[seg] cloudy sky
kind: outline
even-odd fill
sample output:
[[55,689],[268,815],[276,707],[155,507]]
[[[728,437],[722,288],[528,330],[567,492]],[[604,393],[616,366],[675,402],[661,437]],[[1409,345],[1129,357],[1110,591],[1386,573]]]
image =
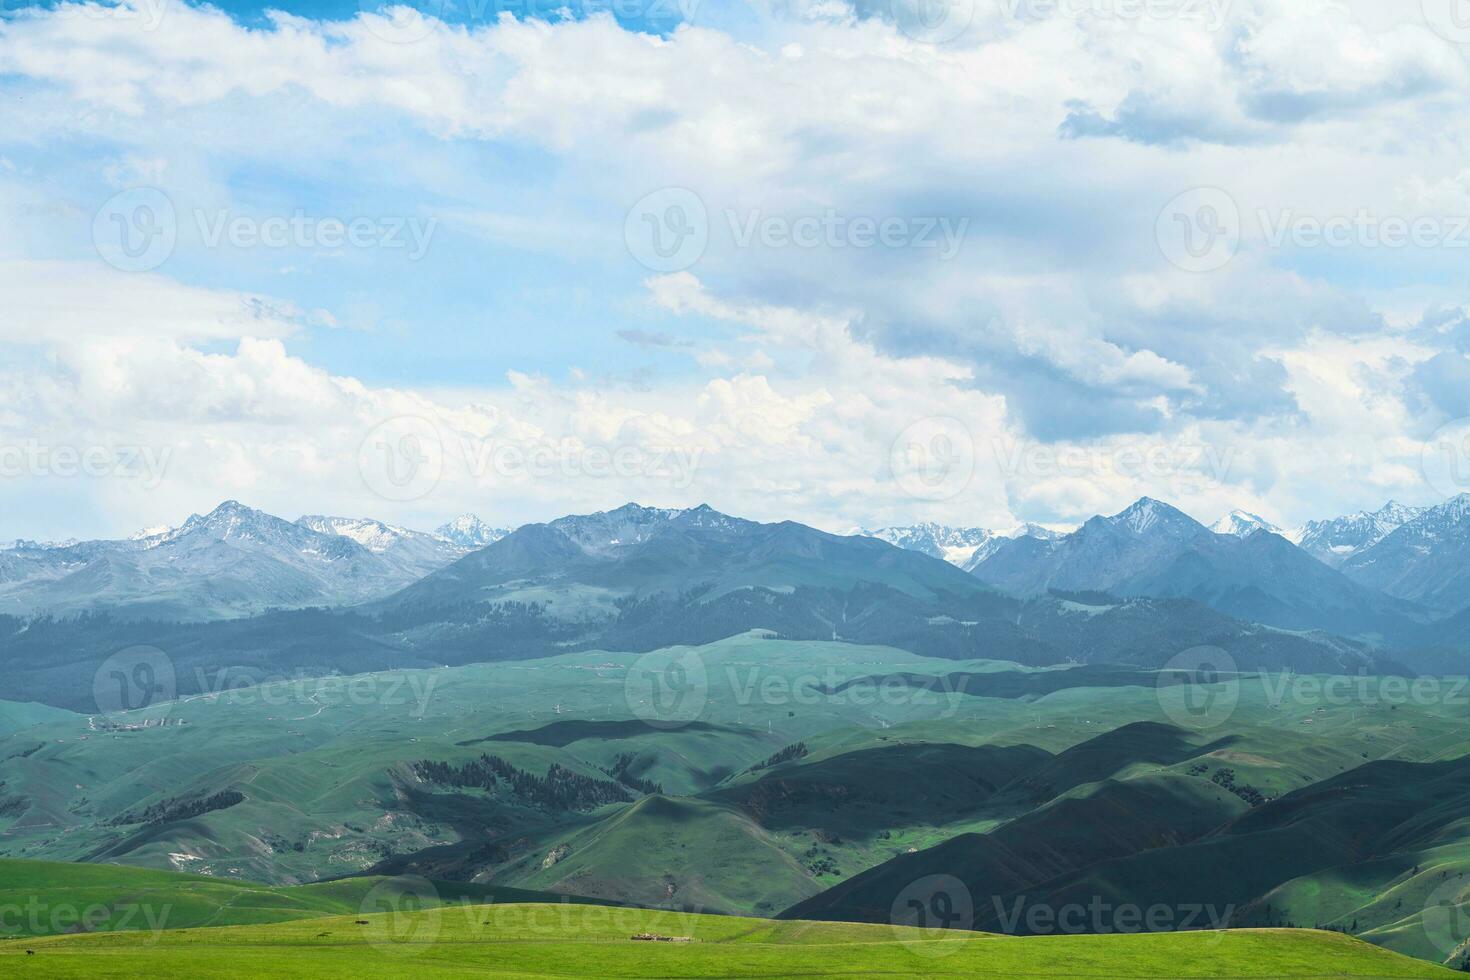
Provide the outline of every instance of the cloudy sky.
[[366,1],[211,7],[178,0],[131,0],[125,5],[4,5],[0,53],[0,539],[125,534],[236,498],[287,517],[327,511],[429,527],[467,510],[504,525],[641,501],[843,528],[931,520],[988,526],[1078,520],[1151,494],[1208,521],[1237,506],[1284,524],[1400,501],[1431,504],[1461,488],[1443,453],[1470,410],[1470,22],[1443,0],[964,0],[607,0],[562,6],[530,0],[436,0],[418,10]]

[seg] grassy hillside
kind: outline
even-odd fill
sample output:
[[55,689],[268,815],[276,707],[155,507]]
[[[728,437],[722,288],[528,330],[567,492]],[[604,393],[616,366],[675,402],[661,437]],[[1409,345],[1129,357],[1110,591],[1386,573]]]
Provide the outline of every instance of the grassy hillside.
[[[0,858],[82,861],[189,872],[216,883],[244,878],[284,886],[357,875],[399,875],[579,895],[663,908],[774,915],[799,903],[798,917],[888,922],[894,897],[918,876],[962,873],[978,879],[977,915],[995,898],[1124,894],[1141,905],[1163,900],[1239,904],[1242,925],[1329,925],[1418,956],[1445,958],[1414,916],[1447,875],[1470,869],[1458,851],[1470,825],[1470,792],[1452,792],[1452,778],[1394,795],[1403,767],[1370,793],[1353,789],[1370,763],[1443,767],[1470,751],[1463,706],[1427,702],[1331,704],[1279,697],[1283,676],[1239,676],[1229,719],[1204,733],[1183,730],[1185,692],[1143,669],[1029,668],[1002,662],[937,660],[885,647],[780,640],[752,632],[700,647],[655,652],[655,665],[679,664],[695,710],[663,725],[639,654],[592,652],[506,663],[297,680],[182,699],[141,713],[58,717],[0,737]],[[1256,826],[1313,788],[1352,800],[1342,816]]]
[[760,825],[738,809],[701,800],[651,796],[586,829],[559,839],[545,858],[538,853],[522,865],[513,864],[496,875],[527,887],[592,895],[622,902],[676,906],[722,912],[772,914],[796,898],[812,894],[821,889],[795,857],[769,838]]
[[24,703],[8,701],[0,701],[0,738],[42,723],[64,720],[75,717],[71,711],[33,702]]
[[[466,905],[423,911],[306,920],[268,925],[143,933],[103,933],[0,943],[0,969],[8,974],[44,977],[142,976],[203,978],[271,975],[333,978],[493,976],[511,978],[763,977],[768,978],[880,976],[1021,978],[1056,976],[1192,980],[1210,978],[1435,978],[1456,974],[1337,934],[1272,930],[1024,939],[879,926],[754,920],[608,908]],[[644,933],[687,938],[689,942],[640,942],[630,937]]]
[[279,923],[298,919],[348,914],[415,903],[419,905],[566,902],[566,897],[511,888],[418,879],[366,876],[299,886],[278,886],[122,866],[10,860],[0,859],[0,909],[6,913],[0,924],[0,938],[24,937],[88,931],[150,931],[218,926]]

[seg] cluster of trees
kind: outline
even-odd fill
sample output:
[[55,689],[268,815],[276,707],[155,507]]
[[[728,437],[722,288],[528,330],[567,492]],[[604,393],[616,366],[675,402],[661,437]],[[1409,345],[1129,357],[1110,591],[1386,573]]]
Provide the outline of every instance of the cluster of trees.
[[1236,785],[1235,780],[1235,773],[1233,769],[1223,768],[1216,771],[1211,778],[1213,782],[1232,793],[1253,807],[1259,806],[1267,802],[1267,798],[1258,790],[1250,784]]
[[788,761],[803,758],[810,753],[804,742],[798,742],[787,746],[778,751],[765,760],[751,766],[749,772],[755,772],[776,766]]
[[632,753],[621,753],[615,758],[613,766],[603,770],[619,783],[645,795],[661,795],[663,791],[662,784],[657,782],[641,778],[633,774],[631,770],[636,760],[636,756]]
[[152,805],[137,813],[125,813],[112,821],[112,825],[142,824],[155,825],[193,818],[206,813],[230,808],[246,800],[244,794],[236,790],[225,790],[208,796],[189,799],[171,798]]
[[553,762],[543,777],[518,768],[498,756],[483,754],[478,758],[460,765],[431,760],[422,760],[412,765],[414,773],[424,781],[456,788],[474,788],[496,792],[503,787],[522,800],[545,809],[557,811],[590,810],[610,803],[631,802],[632,798],[627,789],[616,782],[596,779],[573,772]]

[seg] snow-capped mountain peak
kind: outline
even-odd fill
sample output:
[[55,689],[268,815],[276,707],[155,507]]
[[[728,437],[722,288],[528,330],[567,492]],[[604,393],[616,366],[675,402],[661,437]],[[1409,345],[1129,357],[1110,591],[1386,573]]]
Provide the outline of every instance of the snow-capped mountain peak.
[[613,510],[585,515],[570,515],[550,522],[549,526],[559,530],[582,547],[592,551],[638,544],[680,518],[700,526],[734,526],[735,520],[704,505],[688,509],[647,507],[634,503],[629,503]]
[[1335,566],[1372,547],[1399,528],[1415,521],[1425,513],[1426,508],[1414,507],[1391,501],[1375,512],[1363,511],[1331,519],[1311,521],[1287,533],[1286,537],[1325,563]]
[[241,539],[253,539],[278,533],[280,524],[289,527],[289,522],[246,506],[235,500],[226,500],[205,515],[194,514],[178,528],[163,534],[164,540],[176,540],[190,534],[202,533],[222,540]]
[[1194,520],[1172,506],[1145,495],[1123,511],[1104,520],[1116,527],[1124,528],[1135,534],[1143,534],[1163,529],[1192,530],[1200,526]]
[[476,550],[486,546],[504,537],[510,532],[506,529],[492,527],[475,515],[467,513],[435,529],[434,534],[439,537],[467,550]]
[[1282,529],[1258,515],[1238,509],[1234,509],[1210,527],[1214,533],[1239,537],[1245,537],[1260,530],[1281,535]]
[[1438,612],[1449,613],[1465,609],[1470,601],[1470,494],[1461,494],[1433,507],[1425,509],[1372,544],[1351,555],[1341,566],[1345,573],[1363,583],[1399,598],[1419,603]]
[[384,552],[401,541],[418,533],[405,528],[369,518],[347,518],[316,515],[308,515],[297,519],[296,524],[321,534],[335,535],[348,538],[376,553]]
[[1035,523],[1025,523],[1006,529],[992,529],[977,527],[955,527],[934,522],[922,522],[914,525],[889,527],[874,529],[855,528],[850,534],[876,538],[899,547],[937,557],[968,570],[987,558],[1006,542],[1023,537],[1053,540],[1065,534]]

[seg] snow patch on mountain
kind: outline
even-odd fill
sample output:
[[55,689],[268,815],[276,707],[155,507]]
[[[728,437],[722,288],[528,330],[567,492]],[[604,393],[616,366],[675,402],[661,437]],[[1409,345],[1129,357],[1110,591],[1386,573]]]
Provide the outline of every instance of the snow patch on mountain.
[[362,545],[372,552],[381,553],[388,550],[405,539],[422,534],[395,525],[391,525],[374,519],[332,517],[317,515],[308,515],[298,519],[295,523],[318,533],[346,537]]
[[509,533],[509,529],[493,527],[474,514],[467,513],[435,529],[434,534],[443,539],[468,550],[472,550],[484,547],[504,537]]
[[1036,523],[1024,523],[1007,529],[991,529],[976,527],[954,527],[929,521],[913,525],[871,529],[859,528],[852,530],[850,534],[876,538],[899,547],[936,557],[967,570],[984,561],[1004,543],[1022,537],[1032,537],[1044,540],[1053,540],[1069,532],[1052,529]]
[[1237,509],[1223,517],[1210,527],[1214,533],[1241,537],[1263,530],[1281,535],[1282,529],[1261,517],[1252,513]]
[[1391,500],[1383,507],[1374,512],[1363,511],[1331,519],[1311,521],[1286,533],[1285,537],[1327,564],[1336,566],[1341,565],[1354,556],[1371,548],[1399,528],[1420,518],[1427,508],[1407,506]]

